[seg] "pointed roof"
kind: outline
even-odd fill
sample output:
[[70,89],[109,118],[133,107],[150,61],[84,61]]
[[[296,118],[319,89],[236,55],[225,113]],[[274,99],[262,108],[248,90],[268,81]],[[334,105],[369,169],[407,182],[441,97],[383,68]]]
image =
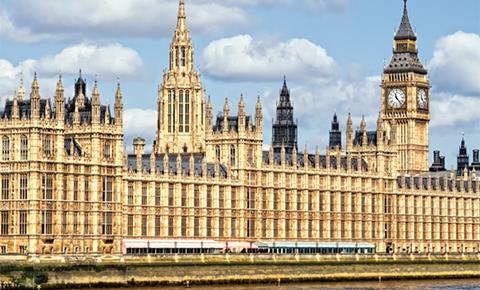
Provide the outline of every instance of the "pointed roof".
[[280,102],[278,106],[281,107],[291,107],[290,97],[290,93],[286,82],[286,78],[284,75],[284,80],[282,89],[280,95]]
[[179,4],[177,20],[177,25],[175,33],[175,37],[178,38],[178,37],[182,38],[184,37],[188,39],[189,37],[188,29],[187,25],[185,7],[185,1],[183,0],[179,0]]
[[395,35],[395,40],[403,40],[405,39],[416,40],[417,38],[413,30],[409,20],[408,13],[407,4],[407,0],[404,0],[404,9],[402,18],[401,23]]

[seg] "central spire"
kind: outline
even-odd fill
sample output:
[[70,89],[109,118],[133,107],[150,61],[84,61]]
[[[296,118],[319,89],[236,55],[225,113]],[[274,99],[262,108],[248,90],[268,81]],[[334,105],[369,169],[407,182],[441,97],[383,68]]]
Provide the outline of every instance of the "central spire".
[[186,35],[188,34],[188,30],[187,26],[185,8],[185,1],[183,0],[179,0],[179,6],[178,11],[177,22],[176,35],[177,37],[182,34]]

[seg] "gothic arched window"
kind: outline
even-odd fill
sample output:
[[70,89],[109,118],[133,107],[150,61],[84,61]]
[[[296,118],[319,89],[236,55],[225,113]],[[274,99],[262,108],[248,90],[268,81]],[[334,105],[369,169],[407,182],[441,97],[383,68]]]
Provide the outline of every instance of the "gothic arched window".
[[230,162],[231,166],[235,166],[236,164],[236,150],[235,145],[231,145],[230,150]]
[[179,92],[179,132],[182,133],[184,132],[184,92],[185,91],[181,90]]
[[20,159],[23,160],[28,160],[28,137],[24,135],[21,136],[20,145]]
[[2,160],[6,161],[10,159],[10,139],[6,136],[4,136],[2,140]]
[[189,91],[185,91],[184,100],[184,118],[185,132],[187,133],[189,132],[190,124],[190,104]]

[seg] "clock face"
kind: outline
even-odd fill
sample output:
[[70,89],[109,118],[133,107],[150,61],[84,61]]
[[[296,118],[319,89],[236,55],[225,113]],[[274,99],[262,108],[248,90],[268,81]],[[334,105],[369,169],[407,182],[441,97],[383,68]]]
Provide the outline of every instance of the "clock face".
[[427,109],[428,107],[427,97],[427,93],[425,89],[419,89],[418,94],[418,107],[421,109]]
[[401,108],[404,104],[406,99],[405,92],[401,89],[395,88],[390,91],[388,98],[388,105],[392,108],[397,109]]

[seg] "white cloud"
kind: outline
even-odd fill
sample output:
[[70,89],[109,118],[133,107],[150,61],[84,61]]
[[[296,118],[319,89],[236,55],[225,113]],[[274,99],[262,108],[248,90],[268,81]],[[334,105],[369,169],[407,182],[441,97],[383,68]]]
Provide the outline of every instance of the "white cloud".
[[[324,148],[328,141],[328,133],[333,115],[336,111],[344,135],[348,113],[351,113],[354,124],[354,129],[358,127],[362,116],[365,115],[368,128],[375,131],[380,103],[380,92],[379,85],[381,80],[379,76],[371,76],[371,77],[351,79],[338,79],[323,83],[298,84],[294,82],[289,82],[291,100],[294,106],[294,117],[299,121],[299,147],[303,149],[305,142],[309,145],[309,150],[314,150],[313,144],[321,145],[320,149]],[[275,113],[276,103],[279,97],[278,90],[267,89],[262,94],[263,111],[266,122],[265,128],[269,128],[271,125],[270,121],[275,118]],[[265,140],[268,144],[271,132],[270,128],[264,130],[266,136]]]
[[94,73],[98,74],[98,79],[103,80],[113,80],[117,77],[124,79],[137,78],[143,74],[144,70],[144,63],[136,51],[130,48],[117,44],[110,44],[102,46],[84,43],[82,43],[65,48],[57,54],[42,57],[39,59],[27,59],[15,65],[9,61],[4,59],[0,59],[0,97],[12,96],[18,85],[18,81],[22,73],[24,75],[26,84],[33,78],[34,71],[38,73],[42,90],[48,95],[52,95],[56,82],[55,80],[58,74],[76,74],[80,67],[87,73],[93,74]]
[[13,22],[8,14],[3,10],[0,5],[0,38],[4,38],[13,40],[18,42],[27,43],[31,43],[40,41],[45,40],[49,40],[56,39],[56,37],[50,34],[42,33],[33,33],[30,28],[26,27],[20,27],[16,26],[14,22]]
[[451,35],[441,38],[436,45],[432,60],[429,65],[433,82],[441,91],[460,92],[468,94],[476,94],[480,95],[480,35],[473,33],[467,33],[460,31]]
[[138,53],[134,49],[123,46],[117,43],[101,46],[85,43],[81,43],[66,48],[56,55],[43,57],[35,63],[34,68],[40,73],[49,75],[53,75],[61,73],[74,73],[80,68],[89,73],[96,73],[100,79],[115,79],[116,77],[129,78],[139,77],[143,72],[144,63]]
[[157,111],[155,110],[132,108],[134,109],[126,109],[124,112],[124,125],[125,143],[130,152],[132,144],[134,138],[139,137],[146,139],[146,144],[153,144],[157,127]]
[[458,94],[452,95],[443,93],[435,94],[435,98],[431,104],[431,113],[432,117],[431,124],[432,127],[443,127],[458,131],[470,130],[480,126],[480,116],[478,110],[480,107],[480,97],[464,96]]
[[[171,35],[173,26],[176,21],[178,2],[165,0],[122,0],[121,4],[116,0],[107,0],[101,1],[93,0],[71,1],[45,0],[41,1],[31,0],[19,0],[11,4],[12,16],[18,22],[39,33],[68,33],[73,34],[86,33],[90,35],[116,35],[136,37],[145,36]],[[187,10],[189,27],[198,33],[209,33],[225,26],[243,24],[247,23],[247,16],[245,11],[235,5],[226,5],[220,1],[198,2],[188,3]]]
[[[70,37],[121,36],[133,37],[170,36],[176,19],[178,5],[178,1],[168,0],[122,0],[120,5],[118,0],[105,0],[101,1],[93,0],[71,1],[45,0],[41,1],[33,0],[16,0],[4,5],[4,12],[0,14],[0,36],[22,42],[35,42],[51,39],[61,39]],[[304,7],[321,11],[334,11],[343,10],[349,6],[350,0],[194,0],[187,2],[187,11],[189,27],[196,33],[210,34],[228,27],[235,27],[251,23],[252,18],[249,14],[248,8],[259,6],[274,6],[282,5],[292,7]]]
[[204,70],[206,74],[214,78],[229,81],[267,81],[280,79],[283,75],[287,75],[291,79],[322,79],[330,77],[336,71],[336,66],[334,60],[329,56],[324,48],[305,39],[292,39],[287,42],[279,42],[264,40],[255,40],[249,35],[240,35],[232,37],[220,39],[212,42],[204,49],[203,56]]

